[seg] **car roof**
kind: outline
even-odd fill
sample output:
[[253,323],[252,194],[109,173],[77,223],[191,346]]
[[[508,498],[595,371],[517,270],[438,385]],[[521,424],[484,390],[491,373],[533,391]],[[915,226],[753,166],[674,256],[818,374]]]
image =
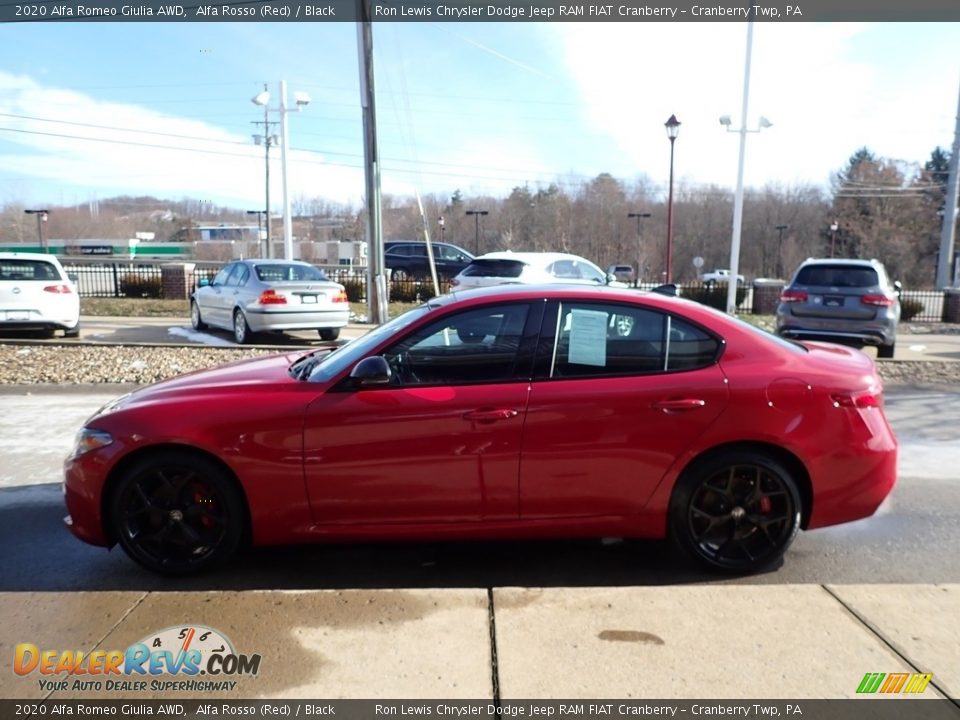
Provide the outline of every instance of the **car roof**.
[[808,258],[800,265],[818,265],[822,264],[837,265],[862,266],[882,266],[882,263],[876,259],[826,258]]
[[53,255],[43,253],[27,252],[0,252],[0,260],[41,260],[53,263],[59,265],[59,260]]
[[573,254],[553,252],[525,252],[503,251],[496,251],[481,255],[476,257],[475,260],[513,260],[522,262],[526,264],[548,264],[554,261],[564,259],[578,261],[583,261],[593,263],[585,258]]

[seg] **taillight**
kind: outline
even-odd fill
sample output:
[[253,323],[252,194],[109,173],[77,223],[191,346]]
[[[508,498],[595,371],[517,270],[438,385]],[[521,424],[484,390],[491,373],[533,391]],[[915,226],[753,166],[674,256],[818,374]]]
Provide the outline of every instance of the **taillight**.
[[262,291],[258,299],[259,304],[263,305],[286,304],[288,299],[284,296],[279,294],[273,289]]
[[831,399],[835,407],[863,409],[872,408],[877,408],[882,406],[882,393],[871,391],[856,393],[835,393],[831,394]]
[[797,290],[786,290],[781,293],[780,300],[782,302],[806,302],[808,299],[808,292]]
[[334,303],[342,303],[349,302],[345,289],[341,287],[338,292],[336,296],[333,300]]
[[893,305],[893,300],[885,295],[881,294],[868,294],[861,297],[861,303],[866,305],[881,306],[887,307]]
[[72,290],[69,285],[61,284],[43,287],[43,292],[48,292],[56,294],[71,294]]

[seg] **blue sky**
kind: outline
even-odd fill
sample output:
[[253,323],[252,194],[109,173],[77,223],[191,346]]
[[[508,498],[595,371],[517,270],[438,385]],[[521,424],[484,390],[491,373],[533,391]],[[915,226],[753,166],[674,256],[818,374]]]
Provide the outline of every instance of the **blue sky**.
[[[0,25],[0,204],[79,204],[120,194],[199,199],[249,209],[263,205],[263,152],[250,139],[263,112],[249,101],[268,82],[276,104],[280,79],[313,99],[302,113],[290,114],[290,194],[356,204],[363,195],[361,111],[359,103],[356,26],[352,23],[116,23],[12,24]],[[451,193],[505,195],[515,186],[543,187],[553,180],[572,185],[605,171],[628,182],[645,178],[657,193],[667,184],[669,145],[662,124],[674,112],[683,124],[676,145],[675,171],[679,184],[734,187],[738,136],[724,131],[717,118],[727,113],[740,127],[746,30],[744,23],[450,23],[378,23],[373,27],[384,193]],[[754,32],[748,128],[767,116],[774,126],[747,138],[746,185],[824,185],[861,145],[912,168],[923,164],[935,146],[951,147],[960,85],[960,23],[757,23]],[[273,155],[273,204],[280,201],[279,148]]]

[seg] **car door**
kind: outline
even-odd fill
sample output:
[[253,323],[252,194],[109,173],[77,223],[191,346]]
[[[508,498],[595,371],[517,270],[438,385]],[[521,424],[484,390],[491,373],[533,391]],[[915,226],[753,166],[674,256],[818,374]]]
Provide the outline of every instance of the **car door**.
[[547,306],[526,419],[521,462],[520,509],[522,519],[632,515],[642,508],[670,466],[720,414],[729,399],[725,380],[716,362],[722,343],[704,330],[676,316],[630,304],[563,301]]
[[382,353],[392,369],[391,385],[357,389],[347,379],[312,403],[306,413],[304,439],[305,475],[316,523],[433,523],[516,519],[520,442],[541,308],[516,302],[453,312],[411,332]]
[[227,279],[237,263],[230,263],[222,268],[215,276],[208,286],[199,288],[195,294],[194,298],[200,309],[201,316],[206,323],[217,327],[229,327],[229,320],[226,315],[223,302],[223,294]]

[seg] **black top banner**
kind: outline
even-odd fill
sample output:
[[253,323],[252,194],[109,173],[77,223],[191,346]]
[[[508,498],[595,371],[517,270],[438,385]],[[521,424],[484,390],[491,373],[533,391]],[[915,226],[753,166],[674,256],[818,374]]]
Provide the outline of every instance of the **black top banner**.
[[535,0],[508,2],[408,0],[253,0],[246,2],[186,2],[148,0],[128,2],[113,0],[10,2],[4,0],[0,5],[0,22],[15,22],[354,22],[364,20],[375,22],[647,22],[821,22],[840,21],[907,22],[960,21],[960,2],[937,0],[790,0],[786,2],[762,0],[762,4],[746,4],[742,2],[705,0],[682,1],[631,0],[606,4]]

